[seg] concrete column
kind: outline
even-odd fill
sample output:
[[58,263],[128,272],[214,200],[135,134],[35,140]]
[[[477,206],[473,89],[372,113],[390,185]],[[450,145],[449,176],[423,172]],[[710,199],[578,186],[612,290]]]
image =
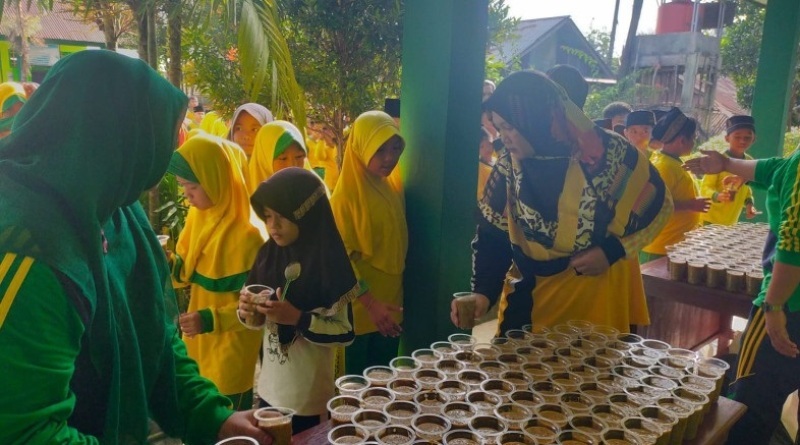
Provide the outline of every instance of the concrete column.
[[454,292],[468,290],[471,271],[471,240],[474,235],[482,85],[484,74],[488,0],[406,0],[405,7],[402,65],[401,130],[407,144],[401,166],[404,176],[409,237],[409,245],[404,284],[404,349],[425,347],[455,331],[449,319],[449,304]]
[[792,89],[792,81],[795,75],[797,59],[796,55],[800,33],[800,2],[796,0],[768,0],[754,94],[752,113],[756,121],[757,139],[750,151],[751,155],[758,158],[777,156],[782,156],[784,136],[789,109],[791,105],[789,102]]

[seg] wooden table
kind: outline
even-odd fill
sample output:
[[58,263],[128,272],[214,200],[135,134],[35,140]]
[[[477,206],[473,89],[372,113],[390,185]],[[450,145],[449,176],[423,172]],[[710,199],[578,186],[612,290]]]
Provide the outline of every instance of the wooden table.
[[[683,445],[723,445],[731,428],[746,411],[745,405],[726,398],[720,398],[718,403],[709,410],[694,440],[684,442]],[[293,437],[293,445],[328,445],[327,436],[331,428],[331,422],[328,421]]]
[[686,282],[669,280],[666,257],[642,265],[641,269],[651,321],[651,325],[637,327],[637,333],[645,337],[664,341],[674,346],[689,349],[698,349],[712,340],[718,339],[718,355],[727,353],[729,343],[732,337],[731,324],[733,316],[748,318],[752,305],[752,297],[746,294],[730,292],[722,289],[693,285]]

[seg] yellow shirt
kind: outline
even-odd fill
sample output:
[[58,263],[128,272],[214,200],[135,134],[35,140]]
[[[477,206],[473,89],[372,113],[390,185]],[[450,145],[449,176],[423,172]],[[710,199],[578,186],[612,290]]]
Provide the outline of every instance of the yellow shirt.
[[[712,199],[712,203],[709,212],[701,215],[703,221],[709,223],[725,225],[732,225],[736,224],[747,201],[752,201],[753,197],[751,188],[745,184],[743,179],[726,171],[719,174],[709,174],[704,176],[701,183],[700,190],[701,196]],[[735,194],[732,201],[727,202],[719,202],[714,199],[716,194],[727,190]],[[745,155],[745,159],[753,159],[749,156]]]
[[[654,152],[650,160],[652,164],[658,171],[661,176],[675,203],[694,199],[698,196],[694,181],[690,174],[682,168],[682,162],[678,159],[660,152]],[[643,248],[644,252],[654,254],[666,255],[666,246],[676,244],[684,239],[685,233],[696,228],[700,225],[700,213],[687,211],[675,211],[665,226],[656,238],[648,245]]]

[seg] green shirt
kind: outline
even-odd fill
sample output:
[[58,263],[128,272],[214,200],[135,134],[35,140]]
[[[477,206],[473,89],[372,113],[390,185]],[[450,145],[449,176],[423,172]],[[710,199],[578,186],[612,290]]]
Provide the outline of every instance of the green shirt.
[[[4,359],[0,364],[4,388],[0,393],[0,443],[29,445],[62,443],[79,444],[93,444],[114,439],[88,436],[66,424],[77,402],[69,386],[86,329],[76,307],[51,269],[29,257],[6,253],[0,262],[0,349]],[[232,412],[228,407],[229,401],[220,395],[212,383],[199,376],[196,364],[186,356],[183,344],[177,335],[172,335],[172,340],[166,339],[159,363],[139,363],[144,367],[160,368],[154,381],[144,383],[153,390],[142,401],[153,418],[167,433],[182,436],[190,443],[213,443],[221,425]],[[146,419],[122,419],[123,422],[139,422],[144,435],[147,431]],[[140,438],[119,438],[120,443],[141,443]],[[125,400],[124,403],[138,403],[138,400]]]
[[[758,161],[755,172],[755,185],[767,189],[766,208],[770,229],[777,239],[774,260],[793,266],[800,266],[800,171],[798,170],[800,162],[800,151],[796,150],[793,154],[786,158],[771,158]],[[761,292],[753,304],[760,306],[766,297],[766,291],[771,280],[771,270],[766,270]],[[787,303],[790,312],[800,311],[800,287],[793,291]]]

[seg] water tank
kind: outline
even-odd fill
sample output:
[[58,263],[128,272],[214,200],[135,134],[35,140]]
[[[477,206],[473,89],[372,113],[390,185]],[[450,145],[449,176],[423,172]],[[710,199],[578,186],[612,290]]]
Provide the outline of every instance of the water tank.
[[[657,17],[656,34],[662,34],[684,32],[689,32],[692,28],[692,19],[694,4],[691,0],[673,0],[672,2],[663,4],[659,7]],[[702,14],[702,8],[698,8],[698,15]],[[701,22],[702,16],[697,19]]]

